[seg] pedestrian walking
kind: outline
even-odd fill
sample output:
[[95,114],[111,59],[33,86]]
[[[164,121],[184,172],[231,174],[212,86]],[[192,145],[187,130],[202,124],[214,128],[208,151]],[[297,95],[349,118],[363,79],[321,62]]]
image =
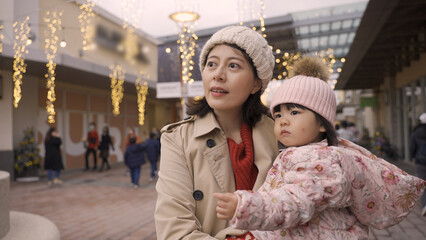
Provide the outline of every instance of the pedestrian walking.
[[[412,132],[411,136],[410,147],[411,156],[415,159],[415,168],[416,174],[420,179],[426,180],[426,113],[424,113],[419,116],[420,123],[416,126]],[[426,216],[426,194],[425,192],[421,198],[422,209],[422,213],[421,211],[422,216]]]
[[253,230],[249,239],[369,239],[369,227],[380,229],[392,226],[403,220],[411,211],[424,188],[424,181],[408,174],[383,160],[369,158],[367,151],[347,140],[341,140],[343,144],[348,144],[350,148],[340,146],[334,126],[336,111],[336,98],[334,92],[327,83],[329,74],[327,65],[317,56],[305,56],[292,67],[291,78],[285,81],[277,90],[272,99],[270,109],[275,121],[274,128],[275,137],[287,148],[280,153],[269,171],[264,184],[257,191],[239,190],[233,193],[216,193],[218,218],[230,221],[232,227],[238,229]]
[[151,167],[150,177],[150,181],[152,181],[156,178],[157,172],[157,163],[160,152],[160,144],[159,139],[156,138],[156,134],[154,133],[150,133],[150,138],[146,140],[144,144],[143,144],[146,150],[145,150],[147,154],[148,160],[150,161]]
[[145,150],[145,146],[141,144],[137,144],[136,142],[136,138],[132,136],[129,140],[129,145],[126,150],[124,160],[125,158],[125,165],[129,168],[130,172],[131,182],[132,183],[134,188],[138,188],[139,186],[139,182],[141,167],[145,162],[144,152]]
[[[50,127],[46,135],[44,143],[45,147],[45,156],[44,169],[47,170],[48,185],[56,184],[60,184],[63,182],[60,178],[60,171],[64,168],[62,160],[61,151],[60,147],[62,143],[61,139],[58,133],[54,127]],[[55,171],[55,174],[53,178],[53,171]]]
[[102,158],[102,163],[99,170],[101,172],[103,171],[104,165],[106,166],[106,170],[108,170],[111,168],[109,162],[108,162],[110,146],[113,149],[111,150],[115,150],[114,147],[113,142],[109,134],[109,130],[108,126],[105,126],[103,129],[102,135],[101,137],[101,141],[99,145],[100,155],[101,160]]
[[87,147],[85,155],[85,171],[86,171],[90,170],[89,165],[89,158],[91,153],[93,156],[93,162],[94,164],[92,169],[94,172],[97,168],[97,156],[96,152],[99,142],[99,138],[98,133],[96,129],[96,125],[94,121],[89,124],[89,131],[87,134]]

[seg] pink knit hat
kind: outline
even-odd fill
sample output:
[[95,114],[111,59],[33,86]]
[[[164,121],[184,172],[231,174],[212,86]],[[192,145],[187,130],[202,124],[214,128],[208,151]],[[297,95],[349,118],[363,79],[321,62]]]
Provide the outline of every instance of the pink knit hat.
[[331,88],[326,82],[328,78],[328,70],[326,66],[319,57],[305,56],[293,66],[294,71],[297,75],[289,79],[284,81],[282,85],[276,90],[271,102],[270,109],[272,114],[275,107],[281,104],[288,103],[293,103],[301,105],[308,108],[322,116],[330,122],[333,127],[336,114],[336,97],[333,90]]

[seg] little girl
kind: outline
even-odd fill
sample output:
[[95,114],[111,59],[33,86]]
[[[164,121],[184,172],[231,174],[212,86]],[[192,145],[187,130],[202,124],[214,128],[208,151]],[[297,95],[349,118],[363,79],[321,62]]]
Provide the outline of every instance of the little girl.
[[231,220],[231,226],[238,229],[252,230],[253,239],[368,239],[368,226],[380,229],[394,225],[404,219],[412,209],[424,189],[424,181],[407,174],[395,166],[375,156],[366,150],[344,139],[338,139],[334,127],[336,108],[336,99],[333,91],[326,82],[328,75],[327,67],[320,58],[306,56],[293,66],[293,77],[282,84],[273,97],[270,109],[274,119],[274,133],[277,138],[286,148],[277,157],[262,187],[256,192],[239,190],[234,193],[216,193],[218,218]]

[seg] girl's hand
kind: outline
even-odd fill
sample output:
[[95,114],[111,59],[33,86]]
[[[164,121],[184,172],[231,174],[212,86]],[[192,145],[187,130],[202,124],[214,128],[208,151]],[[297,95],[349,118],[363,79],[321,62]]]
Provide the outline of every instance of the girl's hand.
[[220,219],[227,220],[231,220],[233,217],[235,213],[237,206],[238,202],[238,198],[235,194],[231,193],[214,193],[213,196],[218,199],[217,204],[216,210],[217,212],[217,217]]

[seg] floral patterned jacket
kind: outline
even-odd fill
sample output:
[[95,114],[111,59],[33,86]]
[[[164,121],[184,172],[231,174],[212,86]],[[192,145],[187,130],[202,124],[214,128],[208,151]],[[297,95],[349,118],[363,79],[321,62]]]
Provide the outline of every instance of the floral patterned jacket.
[[301,147],[291,147],[281,152],[276,159],[263,185],[257,192],[245,191],[236,191],[239,201],[236,212],[231,222],[232,227],[239,229],[258,230],[252,232],[256,239],[368,239],[368,226],[380,229],[392,226],[403,220],[409,213],[423,192],[425,185],[423,180],[407,174],[400,169],[350,141],[340,139],[339,147],[327,146],[326,140]]

